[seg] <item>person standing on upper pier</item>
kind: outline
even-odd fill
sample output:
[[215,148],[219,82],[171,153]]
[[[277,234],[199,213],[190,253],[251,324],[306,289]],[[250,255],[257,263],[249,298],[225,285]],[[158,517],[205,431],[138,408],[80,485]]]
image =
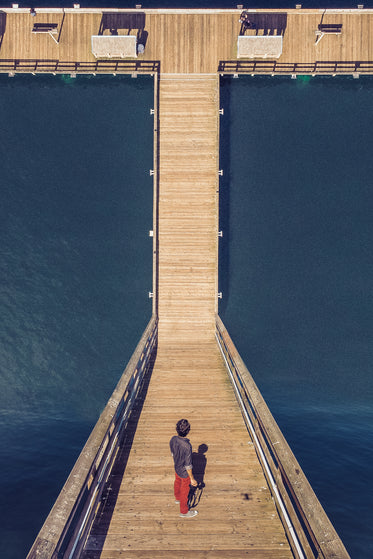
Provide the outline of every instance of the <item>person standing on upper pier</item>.
[[241,14],[239,21],[242,24],[243,30],[250,29],[255,29],[255,25],[249,18],[249,14],[247,11],[243,11]]

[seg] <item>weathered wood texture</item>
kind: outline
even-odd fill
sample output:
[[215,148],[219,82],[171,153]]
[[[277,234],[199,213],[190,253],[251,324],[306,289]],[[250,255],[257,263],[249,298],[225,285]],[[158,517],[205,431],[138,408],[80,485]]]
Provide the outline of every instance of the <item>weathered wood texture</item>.
[[183,343],[193,341],[214,340],[217,293],[218,228],[218,105],[218,77],[195,75],[191,77],[175,76],[161,77],[159,87],[159,225],[158,235],[159,245],[159,282],[158,286],[159,344],[172,341]]
[[[217,222],[218,84],[216,76],[197,76],[191,77],[170,76],[159,81],[159,207],[158,226],[159,248],[159,329],[158,352],[148,391],[131,446],[123,445],[123,461],[120,455],[109,482],[109,489],[86,545],[83,557],[107,559],[123,555],[131,557],[179,557],[193,553],[193,557],[243,557],[250,553],[251,557],[292,557],[283,527],[278,516],[260,465],[235,400],[225,367],[214,337],[215,328],[217,257]],[[197,480],[205,483],[197,519],[185,520],[179,518],[179,506],[173,502],[173,464],[168,445],[170,437],[174,434],[176,421],[185,416],[192,422],[191,440],[194,448],[194,473]]]
[[[142,19],[140,24],[136,19],[131,29],[124,27],[122,12],[114,15],[109,23],[99,10],[38,10],[34,18],[25,10],[15,10],[4,9],[1,15],[0,48],[0,61],[17,59],[50,60],[90,63],[94,65],[96,61],[91,51],[91,35],[110,32],[106,25],[115,27],[115,17],[118,21],[116,32],[137,34],[145,46],[145,51],[137,60],[155,60],[160,62],[162,73],[215,73],[219,69],[224,70],[224,61],[237,61],[237,38],[241,28],[239,21],[240,10],[211,11],[175,10],[142,10],[140,14],[133,13],[133,17]],[[334,63],[350,61],[372,63],[361,67],[360,71],[373,71],[373,12],[369,10],[253,10],[251,17],[256,26],[256,30],[247,30],[245,34],[283,34],[283,52],[274,71],[281,71],[281,65],[294,64],[314,65],[317,73],[317,63],[328,61]],[[34,34],[30,31],[35,23],[58,23],[58,45],[46,34]],[[327,25],[335,24],[342,25],[341,35],[326,36],[316,45],[316,32],[320,23]],[[245,71],[243,67],[236,70]]]
[[[251,441],[244,424],[217,345],[213,342],[180,347],[164,344],[159,347],[155,366],[125,471],[115,470],[110,481],[109,498],[102,510],[87,543],[83,557],[87,559],[113,559],[120,556],[148,558],[159,557],[214,557],[291,558],[292,554]],[[175,423],[182,417],[187,417],[193,426],[189,436],[194,452],[194,467],[196,479],[205,483],[196,518],[186,520],[179,518],[179,506],[173,502],[173,464],[168,445],[170,437],[175,433]],[[114,512],[112,506],[117,501]],[[201,445],[208,447],[206,452]]]

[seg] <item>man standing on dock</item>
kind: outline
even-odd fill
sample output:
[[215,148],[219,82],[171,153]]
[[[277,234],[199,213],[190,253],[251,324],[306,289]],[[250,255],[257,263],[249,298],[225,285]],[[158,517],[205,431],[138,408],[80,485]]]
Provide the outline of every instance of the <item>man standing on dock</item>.
[[188,497],[190,484],[196,488],[198,484],[193,475],[192,468],[192,447],[190,441],[186,437],[190,430],[190,425],[187,419],[182,419],[177,422],[176,427],[177,435],[173,436],[170,441],[170,449],[174,460],[175,474],[174,491],[175,499],[175,503],[180,504],[180,517],[185,518],[191,518],[197,515],[197,510],[188,510]]

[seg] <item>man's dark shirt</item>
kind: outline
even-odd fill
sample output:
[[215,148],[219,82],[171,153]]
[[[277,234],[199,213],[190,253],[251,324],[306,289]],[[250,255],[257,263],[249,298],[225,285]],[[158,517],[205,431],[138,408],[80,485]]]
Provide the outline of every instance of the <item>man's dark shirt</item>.
[[187,438],[183,438],[178,436],[173,436],[170,441],[170,449],[174,459],[175,471],[179,477],[185,478],[189,476],[186,470],[192,469],[192,448],[191,444]]

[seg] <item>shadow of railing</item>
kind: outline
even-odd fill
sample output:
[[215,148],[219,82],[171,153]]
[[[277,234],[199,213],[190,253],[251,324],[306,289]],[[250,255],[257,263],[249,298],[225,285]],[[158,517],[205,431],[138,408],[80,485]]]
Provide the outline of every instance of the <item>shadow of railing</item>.
[[129,73],[134,72],[145,73],[154,73],[159,71],[160,61],[112,59],[108,60],[97,60],[93,62],[85,62],[63,61],[52,59],[43,60],[33,59],[0,59],[0,72],[39,73],[67,73],[71,72],[86,73]]
[[89,537],[94,539],[99,536],[100,541],[105,541],[110,524],[116,505],[128,461],[132,447],[135,434],[147,393],[155,362],[157,351],[157,344],[156,342],[148,363],[146,372],[143,378],[141,387],[138,393],[127,424],[121,435],[115,461],[111,471],[103,487],[101,498],[89,532]]
[[124,462],[119,465],[120,471],[125,467],[137,422],[136,418],[141,410],[148,383],[153,369],[157,348],[158,319],[153,315],[132,356],[121,378],[84,447],[51,511],[39,533],[26,559],[35,559],[43,557],[78,558],[89,532],[96,519],[97,515],[110,473],[118,466],[118,452]]

